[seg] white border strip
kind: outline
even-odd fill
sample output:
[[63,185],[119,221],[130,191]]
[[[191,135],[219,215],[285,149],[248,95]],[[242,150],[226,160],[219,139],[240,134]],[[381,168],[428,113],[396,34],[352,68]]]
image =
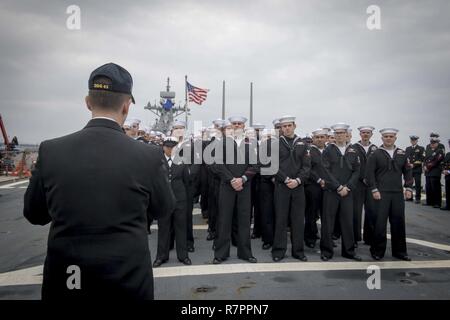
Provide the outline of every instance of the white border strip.
[[[403,261],[369,262],[296,262],[274,263],[264,263],[252,264],[248,263],[230,264],[225,263],[221,265],[207,265],[164,267],[154,268],[153,273],[155,278],[161,278],[187,276],[212,275],[246,273],[285,272],[320,271],[326,271],[335,270],[339,271],[354,270],[366,270],[370,266],[377,266],[381,269],[422,269],[445,268],[450,268],[450,260],[438,260],[434,261],[415,261],[407,262]],[[33,285],[42,283],[42,279],[43,265],[0,274],[0,286],[25,285]]]
[[29,181],[28,179],[21,181],[8,184],[0,186],[0,189],[11,189],[18,185],[26,183],[30,182]]

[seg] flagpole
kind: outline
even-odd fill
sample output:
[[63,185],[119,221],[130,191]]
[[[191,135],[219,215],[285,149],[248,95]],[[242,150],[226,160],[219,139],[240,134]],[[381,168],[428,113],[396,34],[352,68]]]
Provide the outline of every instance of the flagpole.
[[223,83],[222,100],[222,119],[226,120],[225,119],[225,82],[223,79]]
[[187,90],[188,92],[187,85],[187,75],[185,75],[185,114],[186,124],[186,128],[187,130],[188,122],[188,94]]
[[251,81],[250,86],[250,126],[253,126],[253,84]]

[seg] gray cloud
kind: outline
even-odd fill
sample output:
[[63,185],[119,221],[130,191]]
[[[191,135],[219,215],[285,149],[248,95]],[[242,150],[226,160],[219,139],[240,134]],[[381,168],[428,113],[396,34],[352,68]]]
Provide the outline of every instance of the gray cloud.
[[[430,131],[438,131],[443,138],[450,138],[449,119],[450,55],[450,23],[447,15],[450,5],[447,1],[433,1],[432,5],[419,1],[376,1],[381,8],[382,30],[370,32],[366,27],[366,9],[374,1],[136,1],[130,4],[121,2],[77,2],[81,9],[82,28],[79,32],[66,30],[66,9],[73,1],[49,1],[45,3],[7,1],[0,4],[0,40],[1,46],[0,77],[1,111],[10,135],[17,135],[20,141],[32,143],[73,132],[84,126],[90,117],[84,103],[89,73],[97,66],[110,61],[123,65],[133,74],[135,85],[134,92],[137,102],[131,113],[148,123],[153,122],[154,116],[142,107],[149,101],[154,101],[165,86],[165,79],[170,76],[179,101],[184,100],[184,74],[195,85],[211,89],[204,106],[192,105],[192,120],[209,121],[220,116],[222,79],[227,81],[227,114],[248,114],[250,81],[254,82],[254,121],[270,124],[273,118],[285,114],[297,115],[299,132],[306,133],[321,125],[345,121],[356,127],[362,124],[372,124],[377,127],[395,126],[400,129],[399,145],[407,145],[409,134],[418,134],[424,144]],[[380,142],[378,134],[373,141]]]

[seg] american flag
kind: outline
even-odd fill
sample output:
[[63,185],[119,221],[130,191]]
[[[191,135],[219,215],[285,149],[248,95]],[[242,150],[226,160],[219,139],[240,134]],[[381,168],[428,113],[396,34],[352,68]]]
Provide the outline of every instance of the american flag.
[[206,100],[207,96],[208,89],[203,89],[196,87],[192,85],[188,82],[186,81],[187,90],[188,92],[189,102],[193,102],[200,105],[202,104],[202,102]]

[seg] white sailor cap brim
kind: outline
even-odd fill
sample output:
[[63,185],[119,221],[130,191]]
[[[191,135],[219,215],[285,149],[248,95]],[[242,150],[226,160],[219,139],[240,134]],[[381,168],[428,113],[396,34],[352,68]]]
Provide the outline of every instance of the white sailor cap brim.
[[280,122],[278,118],[276,120],[275,118],[272,122],[273,126],[276,126],[280,124]]
[[222,127],[224,125],[225,121],[226,120],[221,119],[217,119],[213,121],[213,124],[219,127]]
[[339,123],[332,125],[331,128],[333,131],[342,130],[346,130],[348,131],[350,127],[348,124],[342,123]]
[[228,119],[231,123],[235,122],[246,123],[247,119],[246,117],[240,116],[232,116]]
[[289,123],[295,123],[296,117],[287,115],[286,116],[282,116],[284,117],[279,118],[279,122],[280,124]]
[[259,123],[255,123],[254,125],[253,123],[253,128],[256,130],[261,130],[265,129],[265,125]]
[[223,126],[223,128],[230,127],[232,125],[230,121],[229,120],[225,120]]
[[398,129],[394,128],[384,128],[379,131],[381,135],[388,134],[396,134],[400,131]]
[[186,122],[181,120],[178,120],[174,122],[172,126],[172,128],[177,127],[181,127],[186,128]]
[[357,128],[360,131],[374,131],[375,129],[375,127],[367,125],[365,126],[361,126]]
[[328,130],[323,128],[318,128],[320,129],[315,129],[317,130],[312,131],[312,135],[314,136],[321,135],[328,135],[329,133],[329,131]]

